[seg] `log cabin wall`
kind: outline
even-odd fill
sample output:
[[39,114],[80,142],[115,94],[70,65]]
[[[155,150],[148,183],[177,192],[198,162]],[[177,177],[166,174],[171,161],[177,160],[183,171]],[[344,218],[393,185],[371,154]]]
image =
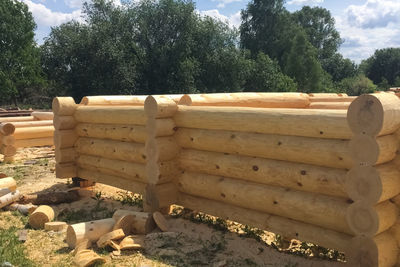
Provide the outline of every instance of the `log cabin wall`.
[[[287,238],[293,238],[345,252],[351,266],[393,266],[397,262],[400,231],[396,201],[400,204],[400,159],[397,155],[400,118],[400,100],[393,94],[375,94],[353,98],[346,95],[284,93],[203,94],[199,95],[131,97],[89,97],[78,105],[70,98],[56,98],[53,104],[56,131],[55,137],[57,168],[57,177],[79,177],[111,185],[144,195],[145,210],[161,210],[175,204],[277,233]],[[348,109],[330,103],[348,103]],[[317,108],[311,107],[313,103],[320,103]]]

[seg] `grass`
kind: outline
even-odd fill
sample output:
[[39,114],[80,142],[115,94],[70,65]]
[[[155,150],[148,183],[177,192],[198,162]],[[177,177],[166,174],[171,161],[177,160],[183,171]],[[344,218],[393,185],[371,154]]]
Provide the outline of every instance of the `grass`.
[[22,243],[18,239],[17,232],[17,228],[13,226],[7,229],[0,229],[0,264],[7,262],[11,263],[13,266],[26,267],[36,266],[35,263],[26,257],[26,249]]

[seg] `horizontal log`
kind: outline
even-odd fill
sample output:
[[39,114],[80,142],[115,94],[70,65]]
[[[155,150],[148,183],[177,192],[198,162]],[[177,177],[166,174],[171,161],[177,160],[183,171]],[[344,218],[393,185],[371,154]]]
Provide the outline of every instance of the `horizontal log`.
[[170,136],[174,134],[177,128],[176,127],[175,122],[173,119],[169,118],[162,118],[160,119],[156,119],[148,120],[146,127],[147,132],[146,134],[150,137]]
[[181,193],[179,196],[178,204],[190,209],[202,212],[225,219],[237,222],[264,230],[270,231],[280,235],[286,238],[295,239],[319,245],[328,248],[335,249],[341,251],[345,251],[351,238],[351,236],[314,225],[262,212],[256,211],[250,208],[243,208],[203,198],[196,197]]
[[147,134],[145,126],[139,125],[121,125],[99,124],[80,123],[76,126],[75,130],[78,135],[82,137],[86,137],[104,139],[109,139],[119,141],[131,141],[139,143],[145,143],[147,138]]
[[356,134],[366,134],[371,136],[392,134],[400,127],[400,100],[396,95],[379,93],[378,94],[362,95],[352,102],[348,110],[347,120],[350,128]]
[[10,135],[12,135],[15,131],[15,125],[12,123],[6,122],[2,123],[4,122],[0,123],[0,133],[5,136]]
[[68,148],[73,147],[78,138],[78,136],[75,131],[76,130],[58,130],[54,132],[54,143],[55,147],[60,149],[64,148]]
[[[308,94],[310,102],[337,102],[349,99],[348,95],[344,93],[310,93]],[[355,99],[355,97],[350,97],[350,99]]]
[[178,108],[177,104],[172,100],[168,98],[153,96],[148,96],[145,101],[144,105],[144,109],[147,116],[151,118],[165,118],[172,117],[176,112]]
[[235,155],[227,155],[223,153],[210,152],[186,149],[182,149],[179,158],[179,164],[180,168],[186,171],[195,172],[234,178],[270,185],[283,187],[297,190],[317,193],[334,196],[348,198],[345,188],[346,174],[347,170],[322,167],[311,165],[295,163],[251,157]]
[[179,105],[200,106],[224,106],[251,107],[274,108],[306,108],[309,104],[309,98],[307,94],[299,93],[218,93],[214,94],[198,94],[184,95],[178,103]]
[[123,160],[131,162],[142,163],[146,163],[145,147],[143,144],[126,142],[122,142],[111,140],[107,140],[91,138],[80,137],[77,141],[75,146],[77,153],[83,154],[102,157],[110,159]]
[[77,168],[75,164],[76,163],[71,162],[69,163],[56,163],[55,169],[56,171],[56,177],[59,178],[72,178],[77,177]]
[[97,172],[116,176],[125,178],[129,180],[133,180],[145,183],[147,180],[145,168],[145,165],[140,163],[134,163],[120,160],[116,160],[95,156],[85,155],[81,154],[77,160],[77,164],[81,167],[87,169],[97,171]]
[[35,229],[44,229],[44,227],[45,223],[50,222],[54,219],[55,215],[55,213],[52,207],[45,205],[41,205],[33,211],[31,215],[29,216],[29,220],[28,222],[31,227]]
[[32,116],[37,120],[53,120],[54,116],[53,112],[38,112],[34,111],[36,112],[32,112],[31,116]]
[[62,116],[69,116],[73,115],[77,107],[77,105],[72,97],[55,97],[52,102],[52,110],[55,115]]
[[39,121],[35,121],[17,122],[13,122],[13,125],[17,128],[31,127],[44,126],[49,126],[53,125],[53,120],[41,120]]
[[28,147],[50,146],[54,145],[54,138],[52,137],[43,137],[41,138],[24,139],[16,140],[15,143],[15,147],[19,148]]
[[91,242],[95,242],[103,235],[111,231],[115,223],[115,220],[111,218],[99,220],[94,221],[85,222],[69,225],[67,229],[66,237],[66,241],[69,247],[73,248],[81,242],[86,239]]
[[352,133],[347,124],[345,111],[337,110],[324,110],[294,109],[275,109],[218,107],[193,107],[179,106],[179,111],[175,114],[174,119],[178,127],[204,129],[225,130],[256,133],[288,135],[323,138],[346,139],[351,139]]
[[111,124],[124,124],[145,125],[147,120],[144,110],[143,106],[99,106],[79,106],[76,110],[74,114],[76,121],[81,122],[88,123]]
[[287,188],[276,187],[229,178],[196,173],[185,172],[179,179],[178,187],[181,192],[191,195],[219,201],[244,208],[248,208],[308,223],[344,233],[349,234],[353,233],[347,224],[346,219],[346,210],[349,205],[345,199],[322,195],[291,190]]
[[167,161],[171,160],[175,158],[179,152],[179,148],[174,137],[157,137],[147,140],[147,141],[145,145],[146,154],[148,158],[148,160],[152,160],[152,162],[158,162]]
[[145,190],[146,184],[144,183],[134,181],[111,175],[104,174],[80,168],[78,170],[78,177],[89,180],[105,184],[136,193],[143,194],[145,193]]
[[4,123],[7,122],[16,122],[29,121],[33,121],[35,120],[33,116],[20,116],[18,117],[12,117],[0,118],[0,122]]
[[15,140],[14,136],[10,135],[9,136],[5,136],[1,134],[0,135],[0,144],[9,146],[13,146],[15,144]]
[[77,123],[74,117],[72,116],[55,116],[53,120],[55,130],[66,130],[75,128],[75,127]]
[[306,108],[311,109],[332,109],[343,110],[347,110],[349,107],[351,102],[313,102]]
[[15,190],[17,191],[11,192],[0,197],[0,209],[10,204],[19,200],[21,196],[19,190]]
[[[148,95],[108,95],[106,96],[87,96],[83,97],[80,103],[80,104],[87,105],[103,105],[107,106],[116,105],[114,106],[120,105],[124,105],[143,106],[146,99]],[[168,98],[176,102],[180,101],[178,100],[184,95],[180,94],[171,94],[167,95],[158,95],[156,96]]]
[[51,126],[41,126],[33,127],[17,128],[15,131],[14,136],[16,140],[25,139],[41,138],[46,137],[52,137],[54,134],[54,128],[51,124]]
[[74,162],[76,159],[78,155],[75,150],[74,148],[63,148],[61,149],[56,147],[55,150],[55,159],[57,163],[61,163]]

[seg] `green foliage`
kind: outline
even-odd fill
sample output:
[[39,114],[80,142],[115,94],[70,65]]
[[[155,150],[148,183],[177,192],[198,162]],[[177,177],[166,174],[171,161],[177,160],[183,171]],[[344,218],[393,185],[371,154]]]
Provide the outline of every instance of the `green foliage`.
[[374,85],[372,81],[362,74],[361,74],[354,77],[351,77],[343,79],[339,84],[339,88],[344,91],[350,96],[356,96],[367,93],[371,93],[375,91],[376,89],[376,85]]
[[334,82],[338,82],[344,79],[344,78],[353,77],[357,75],[358,71],[356,64],[349,59],[344,58],[341,54],[337,53],[332,56],[324,60],[322,60],[322,65],[323,69],[331,75],[333,83]]
[[7,262],[11,263],[14,266],[27,267],[36,266],[31,260],[26,257],[25,252],[25,248],[22,243],[18,240],[17,233],[17,228],[13,227],[7,229],[0,229],[0,264]]
[[[400,76],[400,48],[387,48],[381,49],[375,51],[374,55],[362,62],[362,68],[366,76],[370,79],[376,84],[381,84],[380,88],[386,88],[387,85],[392,86],[396,84],[396,78]],[[386,83],[384,79],[388,82]]]

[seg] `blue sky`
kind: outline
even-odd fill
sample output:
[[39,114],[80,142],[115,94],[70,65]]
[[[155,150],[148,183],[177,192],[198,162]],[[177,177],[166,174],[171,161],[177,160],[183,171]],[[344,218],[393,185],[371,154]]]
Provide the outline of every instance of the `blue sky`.
[[[323,7],[329,10],[334,17],[336,22],[336,27],[339,31],[344,42],[340,48],[342,54],[358,63],[372,55],[376,49],[388,47],[400,47],[400,0],[287,0],[286,4],[286,8],[292,12],[299,9],[304,5],[317,6]],[[26,3],[33,15],[38,26],[36,32],[36,39],[39,44],[43,43],[43,39],[49,34],[51,27],[57,26],[72,19],[78,20],[82,20],[81,5],[86,0],[19,0]],[[196,4],[198,12],[203,15],[208,15],[226,21],[233,27],[240,25],[240,10],[246,7],[249,0],[196,0]],[[113,0],[118,6],[121,0]]]

